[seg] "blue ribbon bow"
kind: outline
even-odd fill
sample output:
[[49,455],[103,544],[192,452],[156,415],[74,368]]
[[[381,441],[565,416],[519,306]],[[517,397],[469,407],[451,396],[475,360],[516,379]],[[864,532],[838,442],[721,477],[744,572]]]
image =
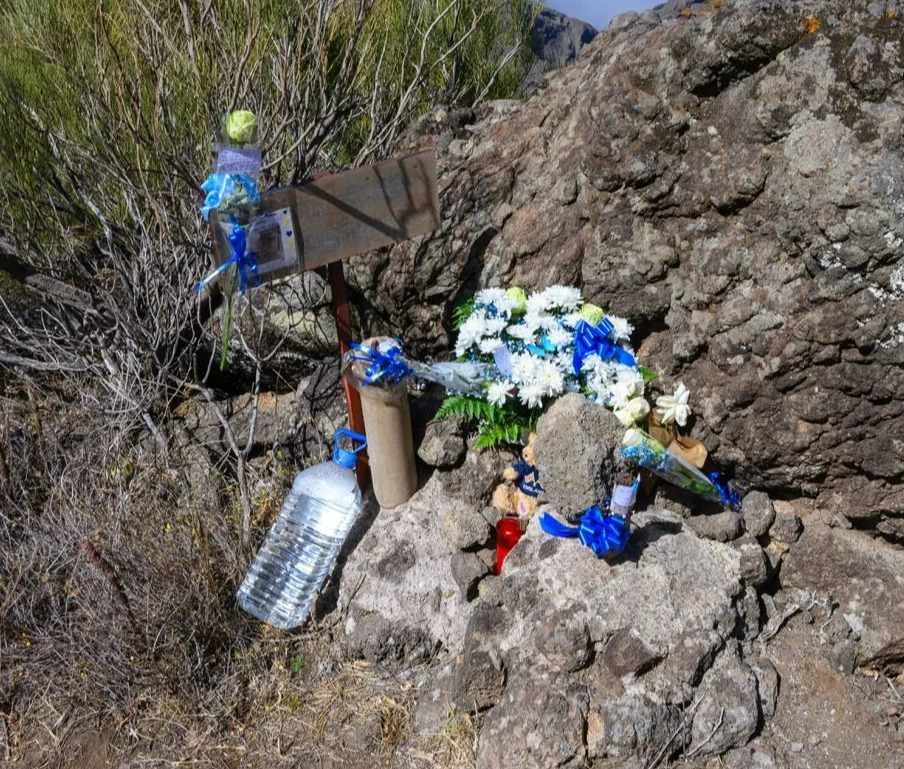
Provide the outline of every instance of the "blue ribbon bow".
[[252,277],[252,281],[255,285],[259,276],[259,267],[252,253],[247,252],[247,237],[244,229],[233,216],[231,220],[233,226],[228,238],[233,256],[198,284],[196,290],[199,294],[204,287],[216,279],[234,264],[237,268],[241,293],[245,294],[249,281],[249,272]]
[[549,535],[564,538],[579,538],[580,542],[591,549],[599,557],[610,555],[621,554],[627,545],[630,535],[628,523],[625,519],[614,515],[605,516],[599,506],[595,505],[586,510],[578,527],[572,527],[561,523],[548,514],[542,515],[539,519],[541,529]]
[[632,355],[614,343],[609,338],[613,330],[613,324],[605,317],[596,327],[584,320],[579,321],[575,329],[575,350],[573,360],[574,374],[579,375],[585,359],[591,355],[596,354],[603,360],[610,360],[614,359],[621,364],[632,367],[636,367],[636,362]]
[[384,353],[377,349],[365,349],[361,344],[352,342],[351,346],[354,350],[359,351],[360,355],[353,356],[354,360],[362,361],[370,364],[365,373],[366,379],[362,382],[366,386],[371,385],[382,381],[392,385],[398,384],[416,373],[403,358],[402,349],[395,344]]

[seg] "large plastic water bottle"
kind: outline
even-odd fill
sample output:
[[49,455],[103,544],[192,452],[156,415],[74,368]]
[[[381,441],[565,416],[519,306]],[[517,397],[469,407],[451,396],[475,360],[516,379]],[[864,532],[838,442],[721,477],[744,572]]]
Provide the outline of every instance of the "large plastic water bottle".
[[[297,475],[274,524],[238,590],[236,599],[245,611],[276,628],[289,629],[302,624],[309,615],[314,598],[334,564],[340,549],[362,507],[362,499],[355,473],[356,453],[366,446],[365,436],[346,430],[338,430],[334,438],[335,450],[332,460],[306,469]],[[361,444],[352,451],[340,447],[340,440],[343,436]]]

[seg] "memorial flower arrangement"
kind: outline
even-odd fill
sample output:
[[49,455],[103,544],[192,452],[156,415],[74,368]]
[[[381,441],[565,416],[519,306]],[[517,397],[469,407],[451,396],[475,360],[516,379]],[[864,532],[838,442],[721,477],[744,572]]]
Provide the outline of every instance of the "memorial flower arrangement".
[[486,448],[502,442],[520,442],[533,427],[545,407],[566,392],[581,392],[590,400],[611,409],[627,428],[644,421],[651,409],[644,395],[647,382],[654,378],[652,373],[637,364],[629,339],[633,330],[627,319],[607,314],[598,306],[585,302],[577,288],[555,285],[528,295],[520,288],[482,290],[455,311],[454,320],[458,330],[455,352],[459,361],[482,365],[486,375],[478,393],[452,393],[442,405],[438,417],[461,416],[477,421],[477,448]]
[[[476,423],[475,449],[486,449],[501,443],[524,443],[547,406],[566,392],[576,392],[612,411],[628,431],[620,453],[633,464],[646,469],[680,487],[731,507],[738,506],[737,494],[719,482],[717,474],[706,475],[700,470],[707,457],[702,443],[678,433],[678,427],[686,427],[691,413],[689,389],[680,382],[672,393],[658,396],[653,409],[645,391],[655,375],[637,363],[630,341],[633,330],[627,319],[607,314],[600,307],[584,301],[578,289],[556,285],[528,295],[520,288],[482,290],[455,310],[452,318],[458,331],[455,349],[458,362],[428,364],[405,357],[399,340],[390,340],[367,350],[358,345],[346,358],[368,363],[364,385],[395,384],[413,376],[443,385],[448,393],[435,418],[463,417]],[[556,529],[557,536],[579,536],[577,528]],[[604,551],[624,533],[621,529],[606,538]],[[627,487],[633,500],[637,483]],[[643,429],[655,430],[658,440]],[[597,534],[600,526],[590,526]]]

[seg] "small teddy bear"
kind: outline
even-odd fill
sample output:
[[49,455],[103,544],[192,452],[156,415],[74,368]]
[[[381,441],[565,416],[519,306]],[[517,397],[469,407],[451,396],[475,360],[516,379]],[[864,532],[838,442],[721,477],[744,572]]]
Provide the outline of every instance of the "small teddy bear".
[[545,499],[545,494],[539,482],[539,472],[534,464],[536,460],[534,445],[536,434],[531,432],[527,444],[522,451],[522,459],[506,469],[503,473],[503,481],[494,491],[491,504],[504,516],[517,516],[523,520],[531,519]]

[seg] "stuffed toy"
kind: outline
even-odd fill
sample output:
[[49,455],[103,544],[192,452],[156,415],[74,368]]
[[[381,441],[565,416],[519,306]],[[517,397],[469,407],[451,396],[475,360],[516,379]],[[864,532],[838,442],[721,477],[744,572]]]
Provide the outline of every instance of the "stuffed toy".
[[539,507],[546,499],[539,481],[539,474],[535,465],[536,457],[534,447],[536,434],[531,432],[527,444],[522,451],[522,459],[506,469],[503,474],[503,482],[494,491],[492,498],[493,507],[503,516],[516,516],[525,520],[533,517]]

